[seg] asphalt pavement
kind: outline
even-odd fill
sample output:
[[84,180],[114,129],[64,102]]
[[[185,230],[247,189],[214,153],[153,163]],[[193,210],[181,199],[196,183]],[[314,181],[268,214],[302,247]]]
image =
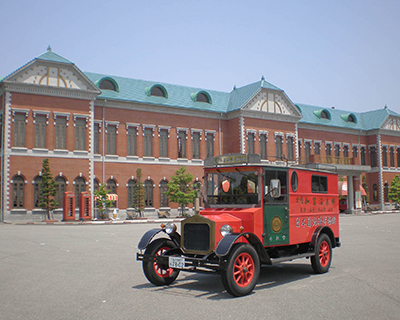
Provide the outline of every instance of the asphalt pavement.
[[167,287],[155,287],[147,281],[142,272],[141,263],[136,261],[137,245],[141,236],[149,229],[158,227],[160,221],[140,223],[24,225],[0,224],[0,319],[231,319],[400,319],[400,232],[400,214],[340,215],[340,239],[343,247],[334,249],[332,265],[328,274],[314,275],[309,260],[303,259],[262,268],[258,283],[253,293],[242,298],[232,298],[224,289],[218,275],[181,272],[176,282]]

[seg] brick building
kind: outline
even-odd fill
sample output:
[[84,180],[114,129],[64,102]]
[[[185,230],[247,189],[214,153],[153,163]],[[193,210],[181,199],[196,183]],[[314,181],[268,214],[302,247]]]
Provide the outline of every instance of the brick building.
[[[6,221],[38,221],[43,219],[44,213],[37,205],[41,179],[40,174],[43,159],[48,158],[57,184],[59,204],[65,191],[72,191],[77,197],[83,191],[93,192],[100,183],[106,183],[109,190],[118,196],[117,205],[121,219],[132,207],[132,192],[137,168],[142,168],[146,197],[146,216],[156,216],[156,209],[170,210],[178,206],[169,202],[164,193],[167,182],[181,165],[195,176],[195,181],[203,184],[202,169],[204,159],[208,156],[230,153],[259,153],[265,163],[288,165],[299,163],[328,163],[337,166],[339,175],[347,177],[349,212],[354,212],[354,191],[359,190],[363,179],[368,190],[368,202],[382,209],[388,204],[387,192],[393,177],[400,172],[400,115],[386,108],[361,113],[293,103],[283,90],[262,79],[254,83],[226,92],[84,72],[68,60],[49,50],[0,80],[1,138],[1,220]],[[61,221],[62,209],[56,210],[55,217]]]

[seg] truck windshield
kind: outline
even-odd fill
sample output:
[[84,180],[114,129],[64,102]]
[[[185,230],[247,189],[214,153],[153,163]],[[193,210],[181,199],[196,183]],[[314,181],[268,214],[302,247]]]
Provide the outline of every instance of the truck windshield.
[[209,205],[254,205],[258,204],[258,195],[259,191],[258,180],[258,171],[240,171],[237,169],[232,169],[232,171],[228,171],[208,173],[206,177],[207,179],[207,199]]

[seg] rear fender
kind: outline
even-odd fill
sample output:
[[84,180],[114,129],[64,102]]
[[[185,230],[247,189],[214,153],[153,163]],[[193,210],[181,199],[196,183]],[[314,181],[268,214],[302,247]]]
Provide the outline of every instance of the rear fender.
[[139,242],[138,247],[139,250],[143,250],[147,248],[147,247],[151,241],[158,233],[163,232],[167,235],[169,236],[169,237],[175,244],[178,248],[180,245],[180,236],[177,232],[170,234],[166,233],[164,229],[151,229],[144,234]]
[[332,248],[335,248],[337,245],[337,243],[332,230],[328,227],[324,226],[320,226],[315,229],[315,230],[312,237],[311,243],[314,248],[316,248],[317,243],[319,236],[323,233],[327,234],[331,240]]
[[234,243],[243,236],[247,241],[247,242],[253,246],[259,255],[260,261],[263,264],[271,264],[271,261],[261,242],[260,241],[257,236],[251,233],[234,233],[224,237],[218,244],[215,252],[218,257],[223,257],[227,255],[230,251]]

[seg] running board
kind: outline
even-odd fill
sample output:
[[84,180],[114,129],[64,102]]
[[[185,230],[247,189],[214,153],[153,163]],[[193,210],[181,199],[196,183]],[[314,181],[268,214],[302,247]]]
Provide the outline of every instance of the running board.
[[291,261],[295,259],[306,258],[310,257],[315,255],[315,253],[313,253],[309,252],[311,253],[307,253],[296,255],[290,256],[278,258],[271,258],[271,262],[272,264],[276,264],[287,261]]

